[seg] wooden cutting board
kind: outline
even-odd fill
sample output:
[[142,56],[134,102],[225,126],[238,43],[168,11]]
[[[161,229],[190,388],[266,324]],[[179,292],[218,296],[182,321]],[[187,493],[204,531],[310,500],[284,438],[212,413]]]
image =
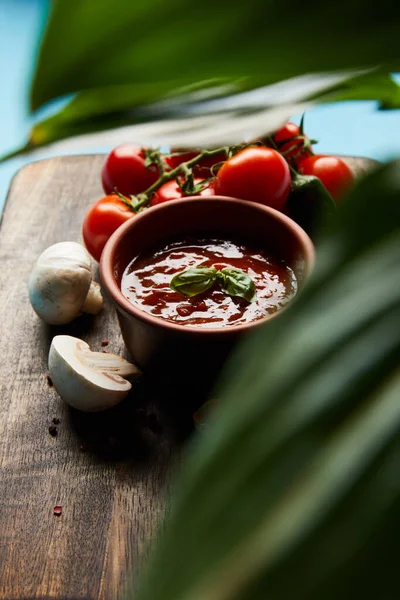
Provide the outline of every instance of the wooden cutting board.
[[[0,234],[0,326],[1,330],[0,395],[0,597],[9,600],[30,598],[79,599],[113,599],[119,597],[130,572],[137,575],[164,509],[171,459],[180,443],[191,429],[191,420],[188,415],[168,418],[162,386],[146,384],[145,380],[135,386],[127,400],[115,409],[102,414],[86,415],[65,406],[47,380],[47,356],[52,337],[62,332],[87,340],[92,349],[101,350],[101,340],[109,339],[108,351],[126,355],[114,312],[107,302],[101,314],[95,318],[83,317],[68,326],[52,327],[44,325],[31,309],[27,292],[28,277],[36,257],[49,245],[64,240],[81,240],[80,227],[87,206],[103,194],[100,184],[100,170],[105,157],[98,155],[54,158],[25,166],[14,178],[7,201]],[[60,517],[52,514],[56,504],[63,508]],[[59,433],[54,438],[48,431],[54,425]]]
[[[13,180],[1,226],[0,245],[0,322],[1,334],[0,387],[0,599],[96,599],[112,600],[119,597],[130,574],[136,579],[167,506],[169,476],[174,458],[182,442],[192,430],[191,411],[175,410],[162,381],[141,379],[123,405],[105,413],[86,415],[67,408],[47,381],[47,354],[54,334],[64,333],[82,338],[98,351],[104,338],[109,340],[108,351],[124,355],[125,351],[114,312],[107,302],[101,314],[95,318],[84,317],[65,327],[48,327],[40,321],[31,308],[27,293],[27,282],[34,260],[48,246],[59,241],[81,239],[81,223],[88,205],[102,195],[100,172],[104,155],[53,158],[25,166]],[[370,161],[359,159],[352,164],[362,170],[370,166]],[[54,515],[54,506],[62,506],[62,515]],[[57,429],[57,436],[49,434],[53,426]]]

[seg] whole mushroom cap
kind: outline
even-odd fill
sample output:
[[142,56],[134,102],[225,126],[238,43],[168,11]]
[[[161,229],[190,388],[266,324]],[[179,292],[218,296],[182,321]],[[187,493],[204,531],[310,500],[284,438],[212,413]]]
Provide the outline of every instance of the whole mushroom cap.
[[76,242],[60,242],[49,247],[39,256],[32,270],[29,281],[29,296],[33,309],[44,321],[50,324],[63,324],[72,321],[81,311],[89,291],[92,282],[91,261],[90,255],[83,246]]

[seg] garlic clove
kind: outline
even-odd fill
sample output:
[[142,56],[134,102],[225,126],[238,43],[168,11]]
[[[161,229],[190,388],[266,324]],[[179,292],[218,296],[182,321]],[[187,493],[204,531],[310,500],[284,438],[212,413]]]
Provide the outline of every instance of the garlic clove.
[[76,409],[88,412],[105,410],[117,404],[125,398],[131,388],[131,383],[124,377],[137,378],[141,372],[136,366],[117,355],[99,352],[92,352],[87,343],[75,337],[64,335],[60,335],[53,338],[49,353],[49,373],[55,388],[63,400]]

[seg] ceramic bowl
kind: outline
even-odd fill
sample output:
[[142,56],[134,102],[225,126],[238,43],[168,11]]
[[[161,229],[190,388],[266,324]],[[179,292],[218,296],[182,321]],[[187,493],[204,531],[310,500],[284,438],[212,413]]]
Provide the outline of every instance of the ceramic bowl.
[[215,196],[211,197],[193,197],[164,203],[142,212],[121,226],[109,239],[102,254],[100,269],[103,284],[116,309],[124,342],[135,363],[144,370],[156,365],[165,372],[185,373],[208,372],[211,378],[216,374],[239,339],[255,328],[265,326],[267,322],[278,317],[281,311],[268,315],[264,319],[231,327],[201,328],[173,323],[147,313],[135,306],[123,296],[120,287],[121,278],[125,269],[134,257],[174,238],[202,235],[231,239],[244,238],[272,253],[277,258],[283,259],[294,270],[300,290],[311,272],[314,261],[314,246],[307,234],[290,218],[275,210],[260,204],[226,197]]

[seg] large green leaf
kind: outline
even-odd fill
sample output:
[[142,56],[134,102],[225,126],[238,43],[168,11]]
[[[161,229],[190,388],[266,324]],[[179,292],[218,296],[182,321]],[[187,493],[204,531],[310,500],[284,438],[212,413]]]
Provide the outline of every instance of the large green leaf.
[[318,98],[318,102],[332,102],[352,100],[377,100],[380,109],[393,109],[400,108],[400,86],[391,76],[381,72],[376,72],[360,76],[353,80],[345,81],[340,85]]
[[[67,138],[156,121],[155,125],[120,131],[120,138],[143,144],[217,146],[268,133],[277,128],[292,114],[300,112],[315,102],[337,101],[343,99],[375,99],[385,108],[400,107],[399,87],[385,72],[385,66],[394,69],[400,65],[394,4],[386,0],[379,7],[361,0],[318,5],[252,0],[248,4],[209,0],[189,7],[184,0],[137,0],[133,3],[129,0],[55,0],[51,5],[50,17],[42,42],[31,92],[31,105],[34,110],[53,98],[75,92],[79,93],[57,114],[34,125],[26,145],[3,159]],[[112,145],[115,136],[95,137],[74,143]],[[211,103],[203,100],[229,95],[228,101]],[[240,95],[253,90],[257,96]],[[160,125],[167,118],[169,122],[166,128]]]
[[340,102],[344,100],[377,100],[379,109],[387,109],[400,108],[400,85],[395,81],[391,75],[378,71],[377,71],[344,81],[324,94],[317,97],[318,102]]
[[[108,134],[103,132],[98,145],[111,145],[129,141],[144,145],[153,142],[157,145],[206,145],[215,146],[224,143],[235,143],[252,135],[257,137],[278,128],[285,119],[313,103],[361,99],[377,100],[380,106],[386,108],[400,108],[400,87],[389,74],[375,70],[361,75],[352,73],[318,74],[299,77],[254,90],[247,90],[248,80],[244,79],[233,83],[223,79],[198,82],[196,86],[177,88],[174,94],[170,94],[157,83],[140,86],[130,85],[113,86],[80,92],[56,114],[34,125],[31,131],[28,144],[17,152],[21,153],[72,137],[75,151],[81,141],[75,137],[117,129]],[[197,127],[198,115],[203,115],[208,120]],[[234,90],[242,92],[228,97],[223,96]],[[93,137],[81,139],[84,146],[88,144]],[[159,98],[165,92],[166,96],[161,102]],[[66,143],[61,150],[69,150]]]
[[139,86],[159,84],[162,91],[215,78],[248,78],[250,88],[272,83],[301,74],[371,66],[388,63],[394,67],[399,59],[397,5],[390,0],[380,2],[338,0],[334,3],[275,2],[271,0],[252,0],[241,2],[206,0],[188,5],[185,0],[113,0],[54,0],[39,56],[31,97],[31,106],[35,109],[55,97],[85,89],[97,88],[112,85],[131,84]]
[[[190,6],[183,0],[137,0],[133,3],[129,0],[55,0],[51,5],[50,17],[42,42],[31,92],[31,105],[34,110],[53,98],[75,92],[79,93],[61,111],[33,127],[26,145],[8,155],[3,159],[67,138],[135,125],[135,129],[117,131],[114,136],[82,138],[73,145],[112,145],[114,139],[127,139],[141,143],[216,146],[268,133],[277,127],[292,114],[302,111],[313,103],[352,99],[376,99],[384,109],[400,107],[399,87],[387,74],[387,69],[396,70],[400,64],[395,3],[385,0],[378,6],[370,2],[340,0],[334,4],[300,4],[290,0],[289,4],[270,0],[251,0],[247,3],[207,0]],[[211,103],[203,100],[229,95],[225,102]],[[256,92],[256,97],[239,94],[248,91]],[[137,127],[155,120],[154,126]],[[63,145],[60,150],[69,151],[70,147]],[[169,125],[161,127],[166,118]]]
[[290,309],[263,327],[242,344],[230,362],[216,391],[218,402],[206,432],[192,443],[176,486],[176,496],[171,516],[136,600],[274,600],[393,599],[398,597],[397,557],[400,550],[400,379],[398,367],[400,356],[400,162],[384,166],[357,185],[338,214],[338,221],[319,246],[316,270],[306,289]]

